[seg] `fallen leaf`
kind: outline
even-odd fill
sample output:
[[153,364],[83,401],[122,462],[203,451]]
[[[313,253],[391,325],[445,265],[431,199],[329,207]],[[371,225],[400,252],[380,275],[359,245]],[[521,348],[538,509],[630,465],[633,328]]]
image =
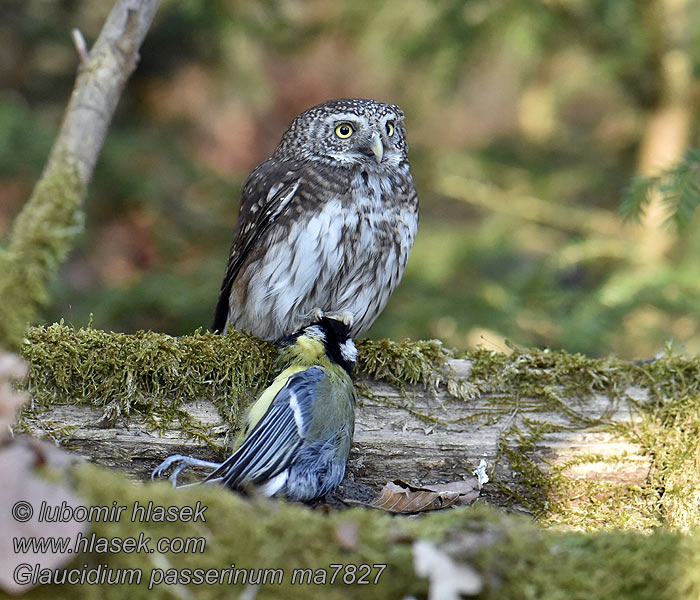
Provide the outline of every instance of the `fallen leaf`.
[[31,551],[16,554],[12,538],[63,537],[76,538],[79,533],[87,533],[89,523],[72,520],[53,522],[39,522],[39,515],[43,502],[52,507],[65,503],[71,507],[81,506],[85,503],[66,485],[45,479],[35,473],[35,466],[44,465],[55,470],[63,469],[75,459],[69,454],[48,443],[28,438],[17,438],[10,443],[6,443],[0,450],[0,505],[6,509],[0,513],[0,530],[4,531],[0,545],[0,588],[12,594],[20,594],[29,590],[33,585],[18,585],[13,578],[14,569],[21,563],[33,564],[40,563],[42,568],[55,569],[73,559],[71,543],[65,553]]
[[379,495],[371,501],[370,506],[396,513],[408,514],[442,509],[458,503],[471,504],[479,495],[478,479],[473,479],[444,484],[439,484],[423,486],[414,486],[399,479],[386,483]]
[[471,479],[452,482],[448,483],[427,485],[423,486],[426,489],[442,494],[459,494],[455,504],[468,505],[473,503],[479,496],[481,486],[480,486],[476,477]]
[[370,506],[396,513],[408,514],[440,509],[450,506],[456,502],[459,497],[458,493],[441,493],[423,488],[418,488],[398,479],[384,485],[380,493],[370,504]]
[[413,544],[414,566],[415,571],[418,576],[429,578],[429,585],[428,600],[460,600],[461,595],[477,595],[481,590],[483,585],[481,576],[470,566],[456,563],[449,555],[439,549],[433,544],[426,540],[418,540]]

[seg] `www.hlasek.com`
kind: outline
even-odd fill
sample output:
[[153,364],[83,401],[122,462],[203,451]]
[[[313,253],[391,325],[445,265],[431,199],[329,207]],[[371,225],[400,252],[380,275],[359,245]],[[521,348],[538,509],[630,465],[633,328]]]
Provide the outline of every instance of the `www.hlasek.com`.
[[[286,582],[296,585],[319,585],[341,583],[348,585],[377,584],[386,564],[332,564],[319,568],[295,568],[290,573],[280,568],[236,568],[235,563],[221,569],[211,568],[153,568],[149,571],[141,568],[115,568],[105,564],[53,569],[44,567],[39,563],[20,562],[14,567],[13,578],[17,585],[57,584],[86,585],[139,585],[146,582],[149,590],[159,585],[279,585]],[[206,547],[206,537],[161,537],[155,540],[141,531],[138,536],[120,537],[104,537],[94,533],[84,534],[79,532],[74,536],[42,536],[13,537],[13,549],[18,558],[47,554],[152,554],[202,554]],[[207,507],[198,502],[193,506],[160,506],[153,503],[141,504],[137,501],[132,506],[120,505],[116,501],[110,506],[72,506],[65,502],[58,505],[40,504],[36,521],[45,523],[58,522],[118,522],[123,516],[131,522],[147,523],[182,522],[206,522],[205,514]],[[12,506],[12,515],[17,522],[28,522],[35,517],[34,508],[29,502],[19,501]]]

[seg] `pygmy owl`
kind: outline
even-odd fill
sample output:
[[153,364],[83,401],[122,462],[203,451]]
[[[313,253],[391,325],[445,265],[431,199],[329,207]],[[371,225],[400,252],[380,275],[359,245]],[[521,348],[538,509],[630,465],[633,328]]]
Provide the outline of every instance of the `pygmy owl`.
[[408,162],[403,113],[398,106],[365,99],[334,99],[312,108],[296,117],[272,156],[256,167],[244,183],[239,217],[212,328],[223,333],[229,327],[247,330],[263,339],[278,340],[307,325],[321,314],[342,313],[351,324],[350,335],[354,337],[370,328],[402,277],[418,226],[418,201]]

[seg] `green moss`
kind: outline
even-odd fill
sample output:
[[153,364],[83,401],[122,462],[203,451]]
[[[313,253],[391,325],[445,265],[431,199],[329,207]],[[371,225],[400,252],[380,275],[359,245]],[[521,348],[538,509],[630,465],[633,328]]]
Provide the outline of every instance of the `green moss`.
[[380,341],[366,340],[357,341],[358,353],[358,360],[357,369],[376,379],[381,379],[398,386],[420,383],[431,386],[435,386],[449,378],[450,374],[447,368],[447,361],[453,354],[442,346],[439,340],[417,341],[405,340],[400,343],[385,339]]
[[66,163],[53,165],[36,186],[30,198],[14,222],[7,245],[0,253],[0,345],[12,349],[18,349],[28,325],[36,320],[37,309],[47,302],[46,283],[54,274],[71,248],[73,239],[83,229],[83,215],[80,207],[85,191],[85,185],[76,171]]
[[[521,474],[522,485],[501,489],[538,517],[543,524],[572,526],[583,530],[615,527],[645,529],[666,525],[683,528],[695,526],[700,522],[699,464],[700,436],[700,360],[668,354],[653,362],[639,365],[612,359],[594,359],[562,352],[529,350],[516,352],[510,356],[484,351],[472,354],[474,383],[505,413],[523,413],[536,418],[512,419],[501,440],[501,453],[513,470]],[[535,416],[542,411],[555,411],[570,430],[602,431],[612,433],[620,439],[638,444],[649,459],[651,468],[643,485],[619,481],[578,481],[566,473],[571,463],[554,465],[532,456],[537,443],[547,431],[562,427],[562,423],[544,423]],[[608,411],[593,418],[582,411],[593,393],[607,397]],[[630,405],[630,421],[611,422],[609,412],[616,407]],[[578,461],[624,463],[627,456],[609,457],[581,456]],[[627,390],[635,387],[647,390],[648,400],[637,402],[627,396]]]
[[683,529],[700,526],[700,398],[696,393],[690,394],[686,392],[677,397],[660,401],[651,406],[648,416],[637,428],[634,432],[653,460],[654,468],[650,475],[648,485],[657,493],[655,498],[659,521],[663,524]]
[[76,330],[60,323],[49,326],[30,328],[21,355],[31,364],[28,386],[38,408],[54,403],[85,403],[103,408],[105,421],[113,421],[123,415],[138,413],[156,430],[167,430],[176,420],[184,436],[211,443],[212,433],[183,408],[184,401],[205,398],[215,402],[225,422],[236,428],[245,403],[268,383],[275,351],[272,346],[246,334],[234,331],[226,336],[197,332],[189,336],[175,337],[143,331],[133,335],[110,333],[90,328]]
[[[499,455],[519,477],[519,483],[514,486],[495,481],[500,490],[514,502],[531,513],[543,523],[562,522],[562,503],[569,495],[569,480],[564,474],[564,466],[554,464],[542,459],[541,452],[537,452],[537,445],[547,433],[567,431],[573,432],[592,428],[604,429],[610,426],[607,413],[593,416],[585,410],[592,394],[606,394],[609,407],[614,407],[627,387],[627,381],[618,381],[625,370],[622,363],[609,360],[594,360],[581,355],[532,349],[526,351],[517,349],[510,355],[483,350],[463,355],[472,361],[472,385],[477,388],[489,404],[489,412],[483,416],[491,421],[497,418],[504,422],[499,444]],[[545,415],[556,415],[557,423],[549,422]]]

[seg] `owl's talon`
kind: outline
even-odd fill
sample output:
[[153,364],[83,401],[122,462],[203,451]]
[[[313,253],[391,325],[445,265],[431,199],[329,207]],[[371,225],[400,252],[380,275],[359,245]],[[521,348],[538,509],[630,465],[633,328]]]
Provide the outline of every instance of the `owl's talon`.
[[341,311],[325,312],[319,308],[313,308],[306,316],[309,324],[315,323],[319,321],[323,318],[333,319],[342,323],[351,329],[354,321],[354,314],[350,311]]
[[307,314],[307,318],[308,318],[310,323],[314,323],[321,320],[325,315],[324,311],[318,307],[313,309]]
[[339,311],[335,312],[328,312],[323,314],[323,316],[329,319],[333,319],[338,321],[342,323],[348,327],[348,329],[351,329],[354,321],[354,314],[350,311]]

